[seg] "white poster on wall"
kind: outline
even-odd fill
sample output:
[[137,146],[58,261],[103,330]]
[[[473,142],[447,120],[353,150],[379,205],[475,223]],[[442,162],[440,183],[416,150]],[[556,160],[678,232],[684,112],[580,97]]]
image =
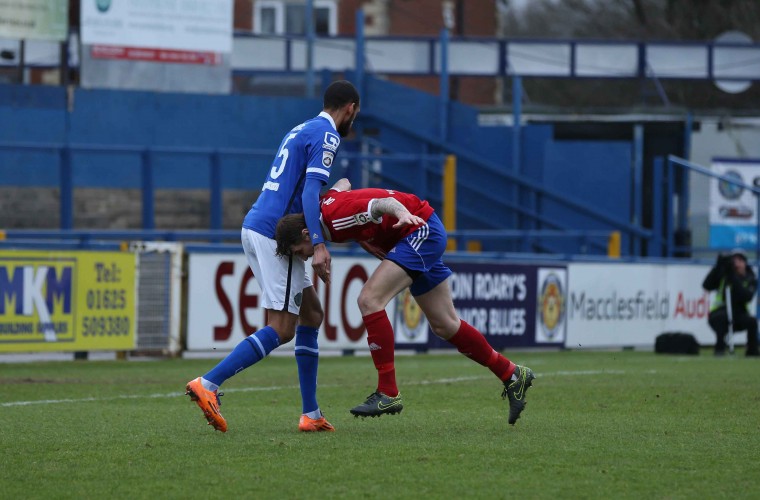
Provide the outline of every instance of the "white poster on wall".
[[106,0],[81,0],[81,35],[83,44],[123,47],[230,53],[232,49],[233,7],[233,0],[132,0],[128,1]]
[[713,159],[712,168],[713,172],[726,178],[736,181],[737,183],[711,178],[710,183],[710,197],[709,212],[710,232],[709,241],[711,247],[725,249],[738,248],[755,248],[757,244],[757,200],[755,195],[748,189],[742,186],[758,187],[760,183],[760,160],[724,159]]
[[658,334],[669,331],[679,331],[693,334],[701,345],[714,345],[715,337],[707,322],[711,296],[702,289],[702,283],[710,268],[705,265],[657,265],[624,263],[610,264],[595,264],[573,263],[568,266],[570,287],[567,307],[568,331],[566,347],[571,348],[596,347],[621,347],[628,346],[652,348]]
[[[252,275],[242,251],[240,254],[189,254],[187,333],[187,349],[193,351],[230,351],[248,335],[265,326],[265,312],[260,303],[261,289]],[[331,282],[329,288],[315,278],[316,287],[325,315],[319,338],[320,350],[367,350],[366,331],[357,303],[358,296],[363,286],[381,261],[371,257],[332,257]],[[396,341],[427,343],[427,333],[411,338],[407,332],[402,332],[406,337]],[[393,321],[397,302],[391,301],[386,309],[389,319]],[[291,342],[279,349],[292,349],[295,343]],[[309,262],[306,269],[313,273]]]

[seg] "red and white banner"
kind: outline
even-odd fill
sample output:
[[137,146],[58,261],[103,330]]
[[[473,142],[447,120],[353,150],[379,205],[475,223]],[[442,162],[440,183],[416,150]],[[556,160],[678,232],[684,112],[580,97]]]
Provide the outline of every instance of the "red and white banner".
[[132,60],[130,61],[147,61],[154,62],[211,65],[217,65],[222,63],[222,55],[214,52],[190,51],[145,48],[139,47],[127,47],[98,45],[91,46],[92,59]]
[[[260,306],[259,299],[261,291],[242,253],[238,254],[189,254],[189,273],[187,335],[187,349],[199,351],[208,350],[230,351],[247,336],[265,326],[265,310]],[[357,303],[358,294],[380,261],[372,257],[333,257],[332,261],[331,282],[329,287],[315,278],[316,287],[325,315],[319,338],[320,350],[368,350],[365,329]],[[389,318],[395,324],[397,342],[427,344],[426,321],[424,334],[416,331],[417,322],[406,321],[400,324],[403,314],[397,314],[399,308],[409,311],[409,298],[403,293],[386,308]],[[294,348],[292,342],[280,348]]]

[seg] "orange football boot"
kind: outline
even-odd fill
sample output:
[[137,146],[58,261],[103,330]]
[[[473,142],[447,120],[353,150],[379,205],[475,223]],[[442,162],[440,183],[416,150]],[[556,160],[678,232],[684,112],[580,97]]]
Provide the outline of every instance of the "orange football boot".
[[313,419],[305,415],[301,415],[299,423],[299,431],[304,432],[322,432],[320,431],[334,432],[335,428],[326,420],[324,416],[323,416],[318,419]]
[[199,377],[187,383],[185,394],[190,396],[191,400],[194,401],[203,412],[208,424],[213,426],[215,429],[224,433],[227,429],[227,424],[219,409],[220,405],[219,399],[217,391],[210,391],[204,388],[201,382],[201,378]]

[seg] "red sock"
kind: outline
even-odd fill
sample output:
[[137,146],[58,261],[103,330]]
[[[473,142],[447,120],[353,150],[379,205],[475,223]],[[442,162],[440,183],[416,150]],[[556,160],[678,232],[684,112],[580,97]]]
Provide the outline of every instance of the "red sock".
[[367,330],[367,341],[369,346],[372,359],[378,372],[378,385],[377,390],[389,396],[394,397],[398,395],[398,389],[396,384],[394,358],[394,347],[395,341],[393,329],[385,310],[382,310],[362,317]]
[[460,327],[456,334],[449,339],[450,343],[457,347],[458,351],[478,363],[489,368],[500,380],[505,381],[511,377],[515,369],[515,364],[494,350],[480,332],[461,319]]

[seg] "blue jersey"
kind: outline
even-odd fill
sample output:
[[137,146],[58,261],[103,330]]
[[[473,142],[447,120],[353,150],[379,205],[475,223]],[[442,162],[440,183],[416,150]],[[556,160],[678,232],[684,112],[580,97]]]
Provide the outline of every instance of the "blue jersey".
[[340,142],[340,138],[329,114],[321,112],[318,116],[295,127],[284,137],[262,189],[261,193],[245,217],[243,227],[274,239],[276,225],[279,219],[286,214],[303,212],[302,195],[306,178],[314,178],[326,185]]

